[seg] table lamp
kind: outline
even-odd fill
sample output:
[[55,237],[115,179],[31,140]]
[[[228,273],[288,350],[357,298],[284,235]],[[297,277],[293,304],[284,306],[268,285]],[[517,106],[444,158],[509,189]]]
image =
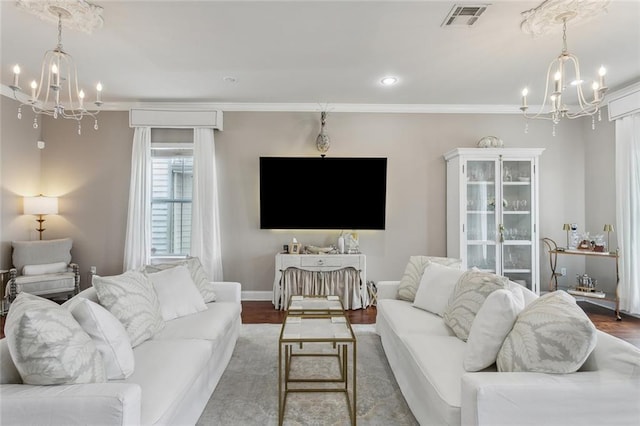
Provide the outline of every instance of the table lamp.
[[58,197],[48,197],[41,195],[40,196],[24,197],[23,204],[23,213],[25,214],[37,215],[38,219],[35,220],[39,223],[39,227],[35,229],[39,232],[39,239],[42,240],[42,232],[46,229],[42,227],[44,221],[43,216],[50,214],[58,214]]
[[567,223],[566,222],[563,226],[563,230],[566,231],[566,248],[569,249],[569,232],[571,229],[571,225]]
[[614,228],[612,224],[605,224],[603,230],[605,232],[607,232],[607,250],[611,252],[610,241],[610,233],[614,231]]

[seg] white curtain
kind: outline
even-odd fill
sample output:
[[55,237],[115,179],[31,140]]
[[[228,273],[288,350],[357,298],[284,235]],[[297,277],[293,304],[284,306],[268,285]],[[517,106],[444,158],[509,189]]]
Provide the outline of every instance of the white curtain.
[[218,197],[215,157],[214,130],[210,128],[196,128],[194,132],[193,196],[192,205],[191,256],[199,257],[205,272],[212,281],[222,281],[223,275],[221,252],[221,244],[219,218]]
[[151,232],[150,216],[151,206],[151,129],[147,127],[135,127],[132,151],[130,188],[124,256],[124,272],[148,264],[150,260]]
[[621,250],[620,267],[620,282],[619,286],[620,304],[621,309],[634,314],[640,314],[640,171],[640,114],[633,114],[617,120],[615,129],[616,137],[616,226],[618,244]]

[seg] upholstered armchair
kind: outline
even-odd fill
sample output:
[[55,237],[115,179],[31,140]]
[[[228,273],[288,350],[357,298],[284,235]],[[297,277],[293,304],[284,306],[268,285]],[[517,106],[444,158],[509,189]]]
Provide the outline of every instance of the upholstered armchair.
[[9,280],[7,288],[9,302],[13,301],[19,292],[25,292],[43,297],[50,298],[61,296],[71,297],[79,292],[80,278],[78,265],[71,262],[71,250],[73,242],[69,237],[63,239],[32,241],[12,241],[12,259],[13,267],[9,272]]

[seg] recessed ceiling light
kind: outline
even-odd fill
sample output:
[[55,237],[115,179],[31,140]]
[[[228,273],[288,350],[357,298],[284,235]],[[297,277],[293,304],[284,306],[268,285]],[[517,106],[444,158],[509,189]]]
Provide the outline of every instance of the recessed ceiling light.
[[386,77],[385,77],[381,80],[381,84],[388,86],[396,84],[398,81],[398,77],[388,76]]

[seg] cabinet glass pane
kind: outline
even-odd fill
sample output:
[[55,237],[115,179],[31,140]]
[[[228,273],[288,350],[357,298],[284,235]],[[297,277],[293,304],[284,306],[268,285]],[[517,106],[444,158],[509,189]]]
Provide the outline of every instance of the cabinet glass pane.
[[506,242],[503,246],[503,274],[513,281],[517,282],[530,288],[531,283],[532,265],[532,245],[525,243],[512,243]]
[[496,209],[496,162],[492,160],[478,161],[467,161],[466,208],[466,228],[467,250],[466,256],[468,268],[474,267],[489,271],[496,271],[497,230]]
[[476,267],[482,270],[496,273],[496,245],[486,244],[479,244],[477,245],[467,245],[467,267],[469,268]]
[[531,213],[532,205],[531,174],[531,163],[528,161],[505,161],[503,165],[503,211],[504,237],[505,241],[527,241],[531,239],[533,222]]

